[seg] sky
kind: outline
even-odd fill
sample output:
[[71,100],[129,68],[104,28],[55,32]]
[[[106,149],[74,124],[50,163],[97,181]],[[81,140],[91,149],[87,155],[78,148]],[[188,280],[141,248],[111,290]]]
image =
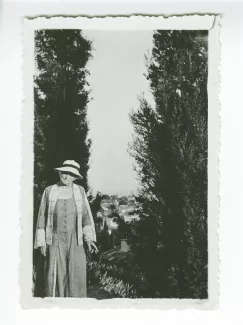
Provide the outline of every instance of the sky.
[[88,79],[90,86],[92,100],[88,105],[88,111],[87,115],[90,129],[89,135],[92,140],[92,148],[89,175],[89,185],[94,192],[99,191],[107,194],[128,195],[136,192],[139,185],[135,171],[133,169],[134,159],[128,154],[128,143],[131,143],[132,139],[133,128],[128,115],[131,110],[139,108],[138,95],[144,93],[148,100],[152,102],[152,97],[149,89],[149,85],[144,75],[146,71],[144,55],[152,49],[152,30],[136,31],[105,31],[87,30],[82,32],[84,37],[92,41],[92,45],[93,49],[92,53],[93,57],[89,62],[87,67],[90,72]]

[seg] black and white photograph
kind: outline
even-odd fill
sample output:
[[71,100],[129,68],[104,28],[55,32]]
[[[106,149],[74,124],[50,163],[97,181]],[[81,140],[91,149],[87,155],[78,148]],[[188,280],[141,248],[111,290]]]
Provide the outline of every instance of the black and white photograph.
[[[116,298],[170,300],[208,302],[212,296],[210,286],[217,288],[217,269],[210,281],[211,264],[212,260],[218,261],[217,251],[210,243],[215,243],[217,216],[212,214],[217,210],[216,204],[210,214],[209,205],[211,175],[218,169],[216,164],[209,173],[210,120],[209,89],[210,64],[218,63],[210,59],[209,27],[179,28],[174,26],[159,28],[159,24],[145,28],[148,19],[140,22],[141,28],[113,28],[103,28],[101,22],[90,28],[84,24],[74,28],[66,25],[34,26],[31,35],[31,55],[33,69],[27,74],[32,86],[27,87],[33,101],[28,101],[32,116],[32,143],[33,160],[32,191],[32,209],[29,213],[29,236],[28,244],[31,251],[31,286],[29,294],[34,298],[91,298],[112,301]],[[216,64],[211,70],[217,70]],[[217,93],[210,92],[217,98]]]

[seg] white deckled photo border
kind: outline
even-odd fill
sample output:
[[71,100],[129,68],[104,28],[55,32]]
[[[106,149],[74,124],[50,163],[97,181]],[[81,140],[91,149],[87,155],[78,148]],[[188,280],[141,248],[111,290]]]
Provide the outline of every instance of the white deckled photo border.
[[[218,226],[219,206],[218,185],[219,181],[218,164],[220,123],[219,115],[220,107],[218,96],[220,88],[220,76],[219,72],[220,58],[220,43],[219,39],[220,25],[220,17],[212,15],[184,15],[167,17],[159,16],[143,16],[90,18],[86,17],[60,17],[24,19],[23,51],[23,69],[24,99],[22,119],[22,167],[21,212],[21,222],[22,230],[20,246],[20,269],[19,282],[21,294],[20,301],[23,308],[48,308],[55,307],[84,309],[101,308],[175,309],[184,309],[189,308],[207,310],[218,308],[219,286],[218,282],[219,274]],[[125,30],[168,29],[182,29],[186,30],[200,29],[209,31],[208,44],[208,131],[208,252],[209,256],[208,269],[208,286],[209,298],[204,300],[182,299],[119,299],[99,300],[88,298],[83,299],[69,298],[34,298],[31,291],[32,285],[32,252],[33,188],[33,163],[34,159],[33,148],[34,116],[34,94],[33,90],[34,84],[34,30],[39,29],[61,29]]]

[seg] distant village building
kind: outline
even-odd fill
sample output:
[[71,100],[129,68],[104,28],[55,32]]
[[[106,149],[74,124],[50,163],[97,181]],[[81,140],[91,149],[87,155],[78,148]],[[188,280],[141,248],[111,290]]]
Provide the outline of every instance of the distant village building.
[[103,199],[101,203],[101,206],[109,206],[110,204],[110,199]]
[[127,197],[129,203],[130,202],[135,202],[135,200],[134,196],[131,195]]
[[[100,210],[97,214],[97,219],[100,221],[97,221],[98,227],[97,225],[98,230],[96,231],[101,232],[104,228],[106,222],[108,229],[113,230],[117,229],[118,225],[115,219],[111,217],[111,213],[115,211],[116,212],[123,218],[125,222],[130,222],[135,219],[139,218],[138,214],[132,212],[138,208],[138,204],[136,202],[135,198],[131,195],[127,197],[122,197],[120,198],[116,196],[108,197],[110,198],[107,197],[101,201],[101,206]],[[123,204],[125,202],[128,204]],[[99,220],[101,219],[102,221]]]
[[121,252],[124,252],[125,253],[130,251],[130,246],[128,245],[126,240],[124,239],[122,239],[121,242],[121,249],[120,247]]

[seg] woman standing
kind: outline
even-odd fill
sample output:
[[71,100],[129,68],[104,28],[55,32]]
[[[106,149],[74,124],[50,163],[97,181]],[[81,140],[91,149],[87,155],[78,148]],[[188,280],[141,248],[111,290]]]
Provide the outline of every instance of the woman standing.
[[89,204],[83,187],[74,184],[73,181],[78,178],[82,178],[79,172],[80,165],[72,160],[68,160],[63,163],[63,166],[55,169],[59,174],[60,181],[56,184],[46,188],[43,194],[38,216],[34,248],[40,249],[41,253],[45,258],[44,275],[44,295],[47,297],[87,297],[86,274],[86,258],[83,243],[83,239],[87,244],[89,251],[98,251],[95,244],[96,238],[94,223]]

